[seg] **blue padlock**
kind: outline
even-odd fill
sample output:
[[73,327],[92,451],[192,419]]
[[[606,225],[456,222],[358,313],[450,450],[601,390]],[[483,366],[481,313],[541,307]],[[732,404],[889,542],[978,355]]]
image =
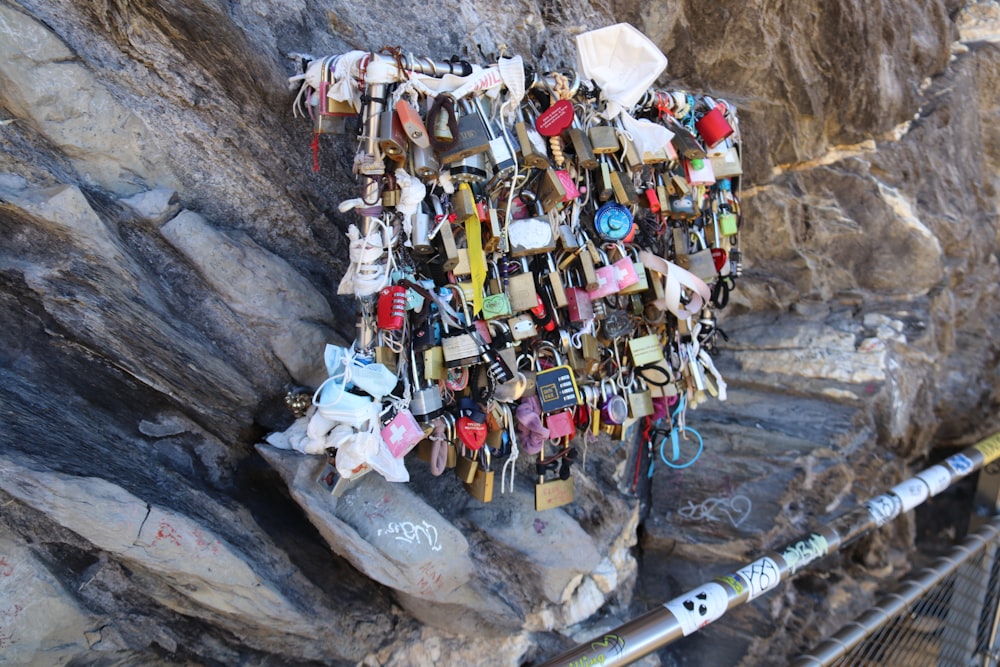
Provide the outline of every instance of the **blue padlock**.
[[596,232],[603,240],[613,242],[630,242],[634,235],[634,222],[633,217],[629,209],[615,202],[608,201],[597,210],[594,217],[594,224]]

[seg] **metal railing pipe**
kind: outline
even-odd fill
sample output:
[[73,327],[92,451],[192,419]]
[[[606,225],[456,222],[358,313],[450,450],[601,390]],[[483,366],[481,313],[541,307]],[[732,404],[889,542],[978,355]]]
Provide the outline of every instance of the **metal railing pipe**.
[[832,520],[827,524],[729,574],[718,577],[669,601],[634,620],[544,662],[538,667],[585,667],[589,665],[616,666],[629,664],[717,620],[730,610],[769,592],[800,570],[850,544],[1000,458],[1000,433],[996,433],[912,477],[860,506]]
[[948,555],[940,557],[931,564],[905,580],[898,591],[884,596],[876,602],[875,606],[825,640],[805,655],[799,656],[789,667],[825,667],[840,658],[934,588],[940,581],[956,572],[974,552],[984,548],[1000,535],[1000,517],[995,517],[991,523],[985,524],[975,533],[968,536],[958,545],[952,548]]

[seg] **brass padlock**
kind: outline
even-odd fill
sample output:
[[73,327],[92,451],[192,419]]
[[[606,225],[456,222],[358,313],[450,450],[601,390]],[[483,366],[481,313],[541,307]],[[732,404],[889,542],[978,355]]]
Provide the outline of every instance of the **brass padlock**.
[[[621,154],[620,161],[630,173],[637,173],[642,171],[645,163],[639,154],[634,144],[622,130],[618,136],[621,146]],[[621,130],[621,121],[615,121]]]
[[487,503],[491,502],[493,498],[494,478],[494,472],[491,465],[491,458],[489,447],[484,446],[479,452],[479,465],[475,468],[473,478],[470,483],[464,485],[466,490],[474,497],[482,502]]
[[689,252],[687,269],[693,274],[704,281],[709,282],[713,280],[718,274],[715,264],[715,260],[711,250],[707,246],[704,236],[704,231],[700,229],[692,229],[690,236],[694,242],[693,252]]
[[610,199],[614,194],[614,189],[611,177],[611,169],[605,158],[601,157],[599,164],[598,176],[595,180],[592,186],[597,188],[597,197],[600,202],[604,202]]
[[629,411],[629,416],[634,419],[638,419],[652,415],[654,411],[654,407],[651,392],[648,386],[640,379],[634,379],[628,393]]
[[583,170],[591,170],[597,167],[597,160],[592,145],[588,136],[578,125],[575,119],[573,126],[565,132],[568,137],[579,168]]
[[580,348],[571,347],[569,353],[570,364],[575,372],[581,376],[590,376],[594,377],[599,373],[600,357],[600,344],[596,337],[591,334],[584,333],[579,336]]
[[440,249],[443,255],[442,264],[443,270],[447,272],[453,270],[458,264],[460,260],[458,249],[451,223],[446,218],[439,226],[436,238],[440,239]]
[[480,220],[482,224],[483,236],[482,246],[484,253],[490,254],[501,251],[501,247],[505,240],[499,217],[495,208],[484,203]]
[[466,319],[466,325],[457,322],[457,328],[451,328],[448,321],[450,317],[442,313],[442,320],[445,329],[442,335],[441,340],[445,368],[454,368],[474,365],[480,363],[480,347],[473,335],[464,329],[473,321],[468,311],[465,295],[460,286],[448,283],[445,287],[451,290],[453,297],[458,296],[462,306],[461,311]]
[[[457,277],[466,277],[470,276],[472,271],[471,267],[469,251],[468,247],[458,247],[456,250],[458,260],[451,272]],[[466,299],[471,298],[470,294],[466,292]],[[468,288],[471,290],[471,283]]]
[[565,308],[568,304],[567,297],[561,274],[557,269],[551,253],[547,253],[546,262],[549,270],[546,276],[551,289],[553,301],[555,304],[556,308]]
[[596,125],[589,128],[588,134],[592,147],[593,153],[597,155],[604,155],[616,153],[620,150],[620,146],[618,136],[615,128],[608,125]]
[[651,151],[645,151],[642,156],[642,162],[647,165],[653,165],[665,163],[668,159],[668,156],[665,149],[658,149]]
[[597,274],[597,265],[601,260],[600,253],[593,241],[581,230],[581,234],[585,251],[580,253],[578,257],[581,271],[581,278],[583,287],[589,291],[597,289],[599,285],[599,280]]
[[656,194],[658,199],[661,204],[661,208],[669,205],[669,195],[670,193],[663,180],[662,174],[658,174],[657,177]]
[[446,375],[446,370],[444,364],[443,348],[439,345],[435,345],[427,348],[423,351],[424,371],[424,379],[430,381],[437,381],[445,379]]
[[695,159],[702,159],[706,158],[707,154],[704,148],[691,130],[677,122],[673,122],[667,127],[673,134],[671,141],[679,157],[690,160]]
[[317,92],[318,100],[317,108],[314,117],[314,133],[319,134],[342,134],[346,132],[346,119],[357,115],[357,111],[350,102],[341,101],[330,98],[328,94],[333,83],[331,69],[334,61],[334,57],[326,57],[321,63],[320,85]]
[[662,346],[659,337],[653,333],[641,336],[635,337],[628,339],[628,347],[631,358],[635,367],[642,367],[655,364],[665,358]]
[[375,362],[383,365],[393,373],[397,374],[398,355],[396,351],[384,345],[381,344],[375,347]]
[[519,156],[523,164],[527,167],[539,169],[546,169],[550,167],[546,142],[537,131],[534,119],[527,117],[522,106],[518,110],[519,119],[514,128],[519,147]]
[[476,471],[478,467],[477,455],[466,447],[463,442],[461,446],[461,451],[455,467],[456,474],[459,480],[465,484],[471,484],[475,477]]
[[566,197],[567,193],[562,181],[558,176],[555,169],[551,168],[546,169],[542,177],[539,192],[539,198],[541,206],[541,211],[546,214],[560,205]]
[[630,175],[622,173],[614,170],[611,174],[611,182],[614,195],[616,202],[624,206],[630,206],[638,204],[638,194]]
[[[538,476],[535,487],[535,510],[540,511],[561,507],[574,501],[574,479],[570,473],[570,454],[573,450],[564,450],[549,459],[544,458],[544,446],[536,464],[536,472]],[[553,467],[558,468],[555,478],[550,480],[547,474]]]
[[513,340],[518,342],[538,335],[537,325],[531,315],[524,313],[508,319],[507,324],[511,333]]
[[478,217],[478,211],[476,205],[475,197],[469,184],[461,182],[451,199],[452,210],[459,222],[464,223],[466,219],[474,215]]
[[521,272],[508,277],[507,293],[509,297],[511,311],[515,313],[531,310],[537,306],[537,293],[534,280],[534,276],[528,267],[527,259],[520,259]]

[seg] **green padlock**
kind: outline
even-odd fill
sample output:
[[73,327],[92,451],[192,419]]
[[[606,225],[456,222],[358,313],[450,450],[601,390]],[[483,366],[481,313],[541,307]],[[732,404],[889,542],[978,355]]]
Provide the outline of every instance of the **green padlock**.
[[483,299],[482,312],[483,319],[490,320],[501,318],[509,318],[512,314],[510,302],[508,296],[503,293],[495,294],[485,295]]
[[720,231],[723,236],[732,236],[738,234],[738,227],[737,214],[730,212],[725,212],[718,215],[718,219]]

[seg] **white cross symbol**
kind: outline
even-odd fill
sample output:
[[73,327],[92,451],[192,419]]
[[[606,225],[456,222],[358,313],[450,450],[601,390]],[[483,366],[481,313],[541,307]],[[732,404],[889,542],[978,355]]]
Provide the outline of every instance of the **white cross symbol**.
[[397,424],[393,424],[389,430],[390,434],[390,442],[393,444],[398,444],[403,436],[407,430],[406,428]]
[[626,277],[626,271],[619,267],[615,266],[614,269],[617,283],[620,283],[624,281]]
[[598,280],[597,278],[598,289],[602,288],[607,282],[607,279],[600,273],[597,274]]

